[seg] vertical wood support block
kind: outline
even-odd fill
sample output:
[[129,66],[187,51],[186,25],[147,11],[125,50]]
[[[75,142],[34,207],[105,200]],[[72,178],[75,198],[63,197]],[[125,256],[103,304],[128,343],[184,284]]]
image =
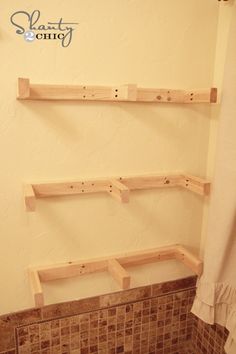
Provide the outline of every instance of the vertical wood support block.
[[195,176],[189,175],[184,175],[180,184],[181,185],[185,188],[192,191],[193,192],[199,194],[203,196],[211,194],[210,193],[210,186],[211,186],[210,182],[206,180]]
[[127,86],[128,94],[128,101],[137,101],[137,85],[133,84],[127,84],[129,85],[125,85]]
[[129,188],[127,187],[119,181],[115,179],[113,179],[110,181],[109,192],[111,195],[113,197],[123,203],[127,203],[129,202],[129,198],[130,192]]
[[217,103],[217,100],[218,92],[217,88],[211,88],[210,95],[210,103]]
[[137,99],[137,85],[133,84],[126,84],[128,85],[116,86],[118,87],[113,87],[111,91],[111,98],[112,100],[123,101],[136,101]]
[[188,267],[195,273],[199,276],[202,274],[203,270],[203,262],[198,258],[191,253],[183,247],[179,245],[176,248],[176,259],[180,261]]
[[34,190],[32,186],[33,185],[28,184],[24,186],[24,195],[26,211],[30,212],[34,212],[36,209],[36,198]]
[[25,78],[19,78],[18,81],[18,98],[21,99],[26,99],[30,97],[30,80]]
[[116,259],[110,259],[112,260],[108,260],[108,270],[109,272],[112,276],[118,283],[123,290],[131,288],[130,287],[130,283],[131,279],[129,274],[126,271],[120,264]]
[[30,283],[35,304],[36,307],[40,307],[44,306],[44,298],[41,284],[38,272],[37,270],[29,270],[29,275]]

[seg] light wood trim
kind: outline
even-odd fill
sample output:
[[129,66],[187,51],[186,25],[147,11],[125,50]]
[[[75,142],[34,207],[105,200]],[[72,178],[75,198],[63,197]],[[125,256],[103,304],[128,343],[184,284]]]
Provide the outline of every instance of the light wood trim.
[[190,90],[168,89],[159,89],[143,88],[139,88],[137,95],[137,101],[146,102],[171,103],[180,104],[204,103],[211,103],[211,95],[212,89],[196,89]]
[[94,259],[82,261],[70,262],[59,264],[48,266],[38,267],[38,271],[40,278],[42,282],[47,282],[53,280],[65,279],[73,277],[82,276],[88,274],[107,271],[107,258],[100,259]]
[[98,179],[74,181],[48,182],[33,182],[32,185],[34,189],[37,198],[54,197],[58,196],[73,195],[90,193],[94,193],[109,192],[113,180],[114,185],[118,186],[118,182],[120,182],[119,189],[124,191],[128,189],[131,190],[147,189],[168,187],[175,187],[179,185],[181,181],[184,177],[181,175],[167,175],[145,175],[139,176],[117,177],[104,178]]
[[131,278],[124,268],[132,266],[132,267],[157,262],[171,260],[179,260],[198,275],[201,275],[203,266],[203,262],[184,247],[180,245],[171,245],[169,246],[162,247],[141,251],[130,252],[123,254],[86,260],[76,261],[53,265],[36,267],[29,270],[29,274],[32,291],[35,300],[36,306],[43,306],[43,294],[41,286],[41,282],[45,282],[79,276],[99,272],[103,272],[108,271],[120,285],[122,289],[129,289]]
[[158,248],[142,251],[133,252],[126,255],[121,255],[116,257],[116,258],[123,267],[136,266],[146,265],[146,264],[159,262],[168,260],[175,259],[176,246],[174,245],[172,246],[160,247]]
[[[137,88],[137,85],[131,84],[113,87],[107,86],[97,86],[75,85],[62,85],[30,84],[29,79],[19,79],[18,83],[20,92],[17,99],[44,100],[79,100],[86,101],[90,100],[95,101],[110,101],[114,102],[118,101],[141,102],[172,103],[212,103],[217,101],[217,92],[216,88],[187,90],[171,89],[141,88]],[[29,88],[24,93],[23,82],[28,83]]]
[[147,175],[135,176],[119,177],[119,180],[131,190],[153,189],[158,188],[166,188],[175,187],[179,185],[179,183],[183,177],[182,175],[170,174],[166,173],[168,174],[162,175]]
[[111,196],[123,203],[127,203],[129,202],[129,198],[130,192],[129,188],[119,181],[120,180],[113,179],[110,182],[110,187],[109,192]]
[[185,248],[183,246],[179,245],[176,250],[176,259],[178,259],[195,273],[199,276],[202,274],[203,270],[203,262],[195,256],[189,251]]
[[111,98],[109,99],[116,101],[136,101],[137,99],[137,85],[131,84],[126,84],[128,85],[124,85],[117,87],[112,87],[111,90]]
[[37,183],[33,183],[32,185],[35,191],[36,197],[38,198],[55,197],[71,195],[74,195],[90,193],[95,193],[108,192],[110,183],[109,184],[109,180],[97,179],[92,180],[69,181],[61,182],[55,182]]
[[37,270],[31,270],[33,269],[29,270],[29,278],[32,292],[35,304],[36,307],[40,307],[44,306],[44,298],[41,283],[38,272]]
[[175,246],[168,246],[160,248],[142,251],[128,252],[130,253],[124,254],[116,255],[108,257],[97,258],[88,260],[74,261],[69,262],[60,264],[53,264],[55,265],[37,267],[40,277],[41,281],[47,282],[48,281],[68,278],[70,277],[81,276],[86,274],[98,272],[102,272],[107,270],[107,261],[112,259],[116,259],[123,267],[128,266],[136,266],[175,258]]
[[18,99],[29,99],[30,95],[30,83],[29,79],[23,78],[18,78]]
[[202,178],[196,177],[198,176],[189,175],[185,174],[187,175],[184,175],[180,182],[180,185],[186,189],[187,189],[195,193],[199,194],[203,196],[206,196],[210,194],[210,189],[211,183],[208,181]]
[[137,85],[135,84],[129,84],[127,85],[128,89],[128,95],[127,100],[129,101],[133,101],[133,102],[137,101]]
[[150,189],[159,188],[180,187],[180,186],[193,192],[202,195],[202,196],[209,195],[210,191],[210,182],[204,179],[195,176],[187,175],[171,175],[168,174],[164,175],[152,175],[121,177],[116,177],[104,179],[99,179],[75,181],[34,183],[26,185],[25,192],[25,202],[27,211],[35,211],[35,198],[57,197],[69,195],[74,195],[90,193],[108,193],[113,197],[123,203],[129,203],[130,190]]
[[27,184],[25,185],[24,186],[24,196],[26,211],[30,212],[34,212],[36,209],[36,198],[34,190],[32,185],[28,184]]
[[123,290],[131,288],[130,287],[131,278],[130,276],[126,271],[120,264],[116,259],[110,259],[112,260],[108,260],[108,270],[109,272],[112,276],[118,283]]

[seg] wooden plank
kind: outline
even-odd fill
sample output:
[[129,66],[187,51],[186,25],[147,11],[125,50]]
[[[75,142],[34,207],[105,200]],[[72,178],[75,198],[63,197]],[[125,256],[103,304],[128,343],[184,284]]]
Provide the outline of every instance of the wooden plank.
[[210,181],[207,180],[196,176],[191,175],[187,174],[189,175],[185,175],[185,179],[188,181],[189,181],[196,186],[201,186],[203,190],[203,195],[209,195],[210,193],[211,185]]
[[38,268],[38,272],[40,276],[41,281],[46,282],[53,280],[65,279],[68,278],[85,275],[87,274],[107,271],[107,258],[103,259],[98,259],[83,261],[69,262],[55,265],[40,267]]
[[200,259],[195,256],[189,251],[185,248],[183,246],[179,245],[176,250],[176,259],[180,260],[180,261],[193,271],[193,272],[199,276],[202,274],[203,270],[203,263]]
[[111,91],[111,100],[118,101],[136,101],[137,99],[137,85],[133,84],[126,84],[128,85],[117,86],[112,88]]
[[149,250],[141,251],[130,252],[126,254],[114,255],[106,257],[92,259],[86,260],[75,261],[58,264],[41,266],[37,268],[41,281],[45,282],[58,279],[63,279],[77,276],[81,276],[86,274],[98,272],[102,272],[107,270],[107,261],[112,259],[116,259],[122,266],[135,266],[142,265],[154,262],[166,260],[171,259],[175,259],[176,250],[175,246],[168,246]]
[[111,99],[112,89],[111,87],[78,85],[71,86],[69,85],[43,85],[35,84],[31,85],[30,96],[28,99],[35,100],[70,100],[93,101],[114,101]]
[[171,260],[176,258],[176,254],[179,253],[180,245],[174,245],[170,246],[161,247],[142,251],[129,252],[125,254],[115,255],[99,258],[78,261],[52,265],[48,266],[49,265],[37,267],[40,277],[41,281],[45,281],[44,282],[52,280],[73,277],[96,272],[103,271],[107,271],[107,261],[109,260],[116,259],[121,266],[127,267],[134,266],[138,266],[150,263],[161,261]]
[[[37,198],[56,197],[70,195],[74,195],[90,193],[94,193],[109,192],[115,198],[122,202],[128,203],[129,199],[129,189],[140,189],[164,187],[176,186],[180,176],[173,176],[169,178],[157,176],[140,176],[138,177],[131,177],[122,179],[121,177],[109,179],[93,180],[89,180],[61,182],[34,183],[28,188],[32,191],[33,190]],[[34,204],[35,196],[29,192],[28,191],[29,197],[25,199],[28,206],[27,210],[31,211],[35,210]]]
[[110,189],[113,181],[114,185],[114,189],[116,187],[127,195],[129,190],[147,189],[167,187],[173,187],[178,186],[180,181],[184,177],[180,175],[145,175],[143,176],[117,177],[87,180],[76,181],[54,182],[50,182],[32,183],[35,193],[36,197],[39,198],[51,197],[69,195],[73,195],[91,193],[95,193],[108,192]]
[[93,180],[70,181],[64,182],[56,182],[38,183],[34,183],[33,185],[37,198],[53,197],[60,196],[74,195],[90,193],[96,193],[107,192],[109,189],[109,180],[101,180],[95,179]]
[[36,307],[40,307],[44,306],[44,298],[40,280],[39,275],[37,270],[31,270],[33,269],[29,270],[29,278],[33,296],[34,298],[35,305]]
[[127,101],[128,99],[128,85],[123,85],[121,86],[112,87],[111,90],[111,95],[110,99],[116,101]]
[[34,190],[31,184],[28,184],[24,185],[24,196],[26,211],[30,212],[34,212],[36,209],[36,198]]
[[[114,101],[145,102],[168,103],[212,103],[217,101],[217,88],[186,90],[173,89],[139,88],[133,84],[112,87],[108,86],[65,85],[51,85],[30,84],[28,79],[19,79],[19,89],[20,93],[17,99],[46,100],[80,100],[85,101],[89,100],[98,101]],[[28,84],[29,88],[26,90]]]
[[29,275],[32,291],[35,301],[37,307],[43,306],[44,302],[42,289],[41,286],[41,282],[46,282],[54,280],[65,279],[72,277],[79,276],[92,273],[108,271],[121,286],[122,289],[128,289],[130,286],[130,276],[123,267],[138,266],[155,262],[164,261],[175,259],[180,261],[198,275],[202,275],[203,262],[181,245],[174,245],[168,246],[146,250],[131,252],[123,254],[81,261],[71,262],[47,266],[43,266],[32,269],[29,270]]
[[[137,101],[146,102],[170,103],[190,104],[193,103],[210,103],[211,101],[212,89],[177,90],[169,89],[153,89],[139,88],[138,90]],[[215,95],[218,93],[214,90]],[[216,99],[216,96],[213,97]]]
[[164,175],[152,175],[121,177],[116,177],[108,179],[99,179],[75,181],[33,183],[25,186],[25,202],[27,211],[35,211],[35,198],[57,197],[71,195],[76,195],[90,193],[95,193],[108,192],[113,197],[121,202],[125,203],[129,202],[130,190],[150,189],[157,188],[183,187],[193,192],[204,196],[210,194],[210,182],[201,178],[189,175],[171,175],[168,174]]
[[118,259],[112,259],[108,260],[108,270],[109,272],[112,276],[118,283],[123,290],[128,289],[130,288],[130,284],[131,278],[129,274],[126,271],[120,264],[117,260]]
[[180,185],[185,188],[203,196],[206,196],[210,194],[210,182],[206,180],[195,176],[189,175],[184,175],[181,181],[180,180]]
[[126,85],[128,86],[128,96],[127,100],[129,101],[133,101],[133,102],[137,101],[137,85],[135,84],[130,84]]
[[118,179],[131,190],[147,189],[162,188],[167,187],[167,188],[171,187],[175,187],[179,185],[180,180],[182,179],[182,175],[174,175],[167,174],[165,175],[149,175],[121,177]]
[[26,99],[30,97],[30,80],[26,78],[18,78],[18,99]]
[[114,198],[118,200],[123,203],[127,203],[129,202],[129,198],[130,192],[129,188],[117,180],[116,179],[112,179],[110,182],[109,188],[109,194]]
[[122,266],[128,267],[131,266],[139,266],[151,263],[159,262],[168,260],[175,259],[176,248],[174,244],[173,246],[171,246],[161,247],[149,250],[144,251],[140,251],[129,253],[126,255],[121,256],[117,256],[116,258]]

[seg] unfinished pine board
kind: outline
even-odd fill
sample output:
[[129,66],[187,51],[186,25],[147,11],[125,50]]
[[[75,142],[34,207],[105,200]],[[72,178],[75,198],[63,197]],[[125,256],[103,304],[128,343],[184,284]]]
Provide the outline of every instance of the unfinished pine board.
[[18,96],[22,99],[27,99],[30,95],[30,83],[29,79],[21,78],[22,79],[18,79]]
[[203,262],[190,252],[186,249],[180,245],[177,246],[176,255],[176,259],[178,259],[179,260],[194,272],[199,275],[202,274],[203,270]]
[[128,289],[130,288],[130,284],[131,278],[129,274],[126,271],[116,259],[112,259],[108,260],[108,270],[109,272],[112,276],[118,283],[123,290]]
[[110,101],[114,102],[118,101],[135,102],[145,102],[168,103],[217,103],[217,88],[197,89],[187,90],[175,89],[138,88],[136,84],[130,84],[118,86],[101,86],[63,85],[31,84],[29,79],[19,78],[18,81],[18,94],[17,98],[20,100],[70,100],[93,101]]
[[74,277],[78,277],[87,274],[99,272],[108,272],[120,286],[122,290],[131,288],[130,287],[131,278],[124,267],[136,266],[163,261],[174,260],[179,260],[199,276],[202,274],[203,262],[184,247],[180,245],[173,245],[164,247],[127,253],[119,255],[80,261],[76,261],[53,265],[47,266],[29,268],[29,279],[36,307],[42,307],[44,304],[44,298],[41,283]]
[[200,195],[205,196],[210,193],[210,182],[204,179],[195,176],[181,174],[177,175],[151,175],[127,177],[117,177],[105,179],[83,180],[79,181],[63,182],[34,183],[25,185],[24,195],[26,211],[36,211],[36,204],[35,202],[37,198],[62,197],[63,196],[84,194],[91,193],[106,193],[123,203],[128,203],[131,189],[132,190],[177,187],[182,187]]
[[33,185],[28,184],[24,185],[24,187],[25,203],[26,211],[32,212],[30,211],[35,211],[36,205],[36,198],[35,193],[32,186]]
[[39,276],[39,274],[37,270],[31,270],[30,268],[29,273],[28,271],[30,281],[31,289],[35,304],[37,304],[37,307],[40,307],[44,305],[44,299],[43,292],[40,279]]
[[129,196],[130,192],[129,188],[119,181],[120,180],[113,179],[112,181],[111,179],[110,189],[109,191],[112,197],[113,197],[119,201],[124,203],[128,203],[129,201]]
[[195,176],[189,175],[184,175],[181,181],[181,186],[193,192],[197,193],[201,195],[209,195],[210,193],[210,183],[206,183],[206,180]]

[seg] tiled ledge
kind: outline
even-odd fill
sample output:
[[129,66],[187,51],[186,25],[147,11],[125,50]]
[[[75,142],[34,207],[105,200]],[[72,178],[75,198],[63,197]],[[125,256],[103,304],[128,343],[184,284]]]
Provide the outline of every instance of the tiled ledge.
[[37,309],[31,309],[15,313],[4,315],[0,317],[0,354],[14,354],[14,349],[16,346],[15,332],[17,327],[65,317],[77,315],[93,311],[130,303],[152,298],[153,297],[162,296],[188,289],[195,288],[197,276],[193,276],[187,278],[136,288],[114,293],[88,298],[75,301],[67,302],[45,306]]

